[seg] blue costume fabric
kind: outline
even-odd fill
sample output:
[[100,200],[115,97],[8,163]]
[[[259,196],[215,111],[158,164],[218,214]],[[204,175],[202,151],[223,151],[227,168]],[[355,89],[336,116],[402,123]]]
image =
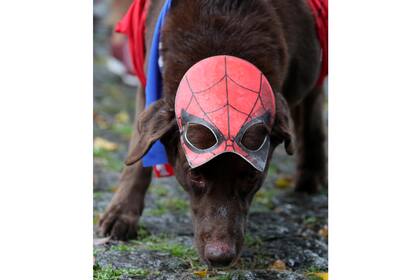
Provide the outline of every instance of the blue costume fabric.
[[[169,10],[171,5],[172,0],[167,0],[164,4],[155,27],[150,52],[147,75],[146,74],[147,79],[145,92],[146,102],[145,106],[148,107],[158,100],[162,97],[162,75],[161,70],[159,66],[159,54],[160,32],[162,27],[164,23],[165,17]],[[159,140],[153,144],[151,148],[143,158],[143,166],[147,167],[168,163],[168,161],[165,149],[163,145]]]

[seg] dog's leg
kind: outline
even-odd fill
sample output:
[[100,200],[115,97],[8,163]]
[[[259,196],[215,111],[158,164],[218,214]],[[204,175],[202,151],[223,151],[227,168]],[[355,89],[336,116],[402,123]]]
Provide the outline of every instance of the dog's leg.
[[327,169],[326,156],[324,118],[324,112],[323,107],[324,100],[323,87],[315,87],[303,101],[303,102],[291,111],[294,119],[296,135],[298,147],[297,178],[295,191],[313,193],[319,191],[320,185],[327,185]]
[[[129,166],[125,166],[122,172],[118,185],[118,189],[99,222],[100,229],[103,235],[112,237],[113,239],[124,240],[135,238],[137,234],[138,219],[142,213],[144,206],[144,198],[152,177],[152,167],[143,167],[141,162]],[[144,92],[141,88],[137,93],[136,102],[136,116],[144,107]],[[139,137],[137,129],[134,129],[130,142],[130,150],[138,141]],[[136,127],[136,120],[133,126]]]

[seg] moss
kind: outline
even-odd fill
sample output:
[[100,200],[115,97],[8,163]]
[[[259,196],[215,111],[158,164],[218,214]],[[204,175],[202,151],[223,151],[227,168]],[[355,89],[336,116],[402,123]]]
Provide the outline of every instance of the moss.
[[93,277],[94,280],[113,280],[122,279],[120,278],[124,276],[127,277],[143,277],[148,275],[149,273],[150,272],[144,269],[117,269],[113,268],[110,266],[104,267],[94,266]]
[[198,255],[194,247],[184,245],[179,243],[173,242],[169,236],[161,235],[149,235],[145,236],[139,240],[132,242],[144,246],[144,248],[149,250],[162,252],[169,253],[171,256],[176,257],[184,261],[189,263],[192,268],[196,269],[201,268]]

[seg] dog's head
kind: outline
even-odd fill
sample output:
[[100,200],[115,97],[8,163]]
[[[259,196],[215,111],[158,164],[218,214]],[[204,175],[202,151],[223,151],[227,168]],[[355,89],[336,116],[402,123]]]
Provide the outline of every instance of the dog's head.
[[[265,177],[274,148],[280,143],[284,143],[286,150],[289,154],[293,154],[293,145],[289,112],[287,103],[280,94],[276,94],[275,100],[276,104],[275,118],[272,127],[268,128],[262,123],[258,123],[249,127],[241,137],[241,145],[255,150],[262,146],[268,139],[270,144],[267,150],[267,158],[263,169],[259,170],[239,154],[231,152],[223,152],[197,167],[192,168],[187,158],[185,148],[182,143],[182,135],[177,124],[174,100],[162,99],[152,105],[140,114],[137,121],[140,137],[138,142],[129,154],[126,163],[132,164],[141,159],[150,148],[153,143],[159,140],[164,144],[170,161],[174,168],[177,179],[190,196],[191,207],[197,248],[202,259],[211,265],[228,265],[236,261],[239,256],[243,243],[247,214],[252,200],[255,194],[261,186]],[[215,145],[215,136],[207,126],[193,122],[188,125],[188,140],[194,147],[205,149]]]

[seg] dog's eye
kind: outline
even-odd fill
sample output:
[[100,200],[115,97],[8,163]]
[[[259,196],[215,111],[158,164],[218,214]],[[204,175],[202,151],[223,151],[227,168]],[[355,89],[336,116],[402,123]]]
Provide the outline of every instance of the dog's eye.
[[187,125],[186,138],[192,146],[193,146],[199,149],[204,150],[210,148],[216,144],[217,142],[216,136],[214,134],[209,128],[203,125],[199,124],[192,123]]
[[265,125],[261,123],[259,123],[254,125],[247,129],[243,136],[241,140],[242,145],[244,146],[248,149],[252,151],[258,150],[264,143],[265,140],[268,133],[268,131]]

